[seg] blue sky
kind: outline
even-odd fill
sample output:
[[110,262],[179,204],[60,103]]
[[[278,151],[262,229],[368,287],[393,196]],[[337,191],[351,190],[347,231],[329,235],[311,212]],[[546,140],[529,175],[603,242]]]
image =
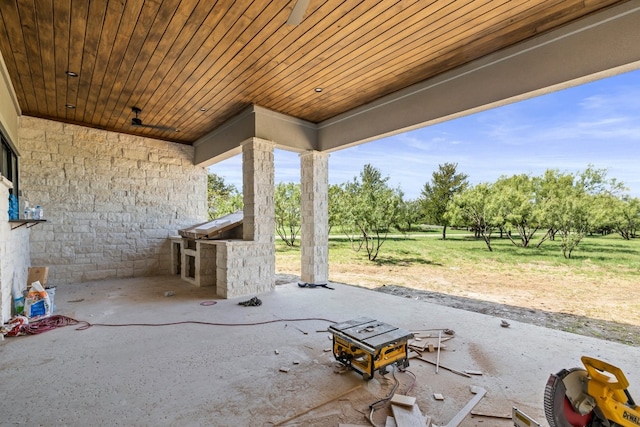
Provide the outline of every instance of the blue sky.
[[[580,172],[590,164],[599,169],[608,169],[608,177],[624,182],[633,197],[640,197],[640,70],[639,70],[520,102],[331,153],[329,160],[329,180],[332,185],[352,180],[367,163],[379,169],[393,187],[400,187],[408,200],[417,198],[426,182],[430,182],[433,171],[446,162],[459,164],[457,170],[468,175],[470,183],[493,182],[502,175],[526,174],[541,175],[546,169],[558,169],[564,172]],[[299,154],[281,150],[275,150],[275,182],[300,182]],[[223,177],[226,183],[242,188],[241,157],[237,156],[209,167],[210,171]]]

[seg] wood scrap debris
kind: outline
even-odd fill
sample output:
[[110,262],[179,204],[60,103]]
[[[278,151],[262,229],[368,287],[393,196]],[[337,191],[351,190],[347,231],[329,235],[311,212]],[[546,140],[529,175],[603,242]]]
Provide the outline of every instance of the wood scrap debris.
[[[461,371],[439,364],[439,368],[441,368],[449,371],[456,374],[464,377],[471,378],[471,375]],[[421,358],[423,357],[417,356],[419,357],[413,357],[413,359],[415,359],[431,364],[435,366],[437,364],[436,363],[427,359]]]
[[504,419],[513,420],[512,415],[500,415],[483,413],[472,411],[471,414],[472,417],[484,417],[489,418]]
[[415,397],[397,394],[394,394],[391,399],[390,402],[391,404],[395,404],[403,406],[411,407],[416,403],[416,399]]
[[290,368],[284,367],[280,367],[279,371],[284,373],[288,373],[290,370]]
[[397,424],[392,416],[387,416],[385,424],[385,427],[397,427]]
[[414,336],[408,343],[408,347],[421,353],[425,351],[432,352],[446,349],[446,345],[441,344],[453,338],[456,333],[450,329],[441,329],[435,330],[412,331]]
[[444,395],[443,395],[440,393],[434,393],[433,396],[435,400],[441,401],[445,399]]
[[415,404],[410,407],[407,407],[393,404],[391,405],[393,416],[398,427],[423,427],[428,424],[426,424],[427,420],[420,410]]
[[473,398],[456,414],[452,420],[443,427],[455,427],[459,426],[466,416],[468,415],[484,396],[486,394],[486,390],[484,388],[476,386],[471,386],[470,389],[471,393],[474,394]]

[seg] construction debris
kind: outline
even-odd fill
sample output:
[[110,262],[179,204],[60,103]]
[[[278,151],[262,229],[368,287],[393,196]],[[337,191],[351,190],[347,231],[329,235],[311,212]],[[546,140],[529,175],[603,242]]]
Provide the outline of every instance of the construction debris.
[[392,404],[396,404],[398,405],[411,407],[412,406],[416,403],[416,398],[414,397],[397,394],[394,394],[391,399],[390,402]]
[[425,425],[429,426],[427,419],[422,413],[416,404],[409,407],[402,406],[391,404],[393,416],[395,420],[397,427],[424,427]]
[[439,393],[434,393],[433,396],[435,400],[441,401],[445,399],[443,395]]
[[439,369],[440,359],[440,348],[442,336],[440,335],[442,334],[440,330],[438,333],[438,339],[437,356],[435,368],[435,373],[437,374]]
[[[484,388],[475,386],[471,386],[470,389],[471,393],[475,394],[473,398],[457,413],[451,421],[444,426],[439,427],[458,427],[464,419],[468,415],[484,396],[486,394],[486,390]],[[434,425],[433,427],[438,427]]]
[[[464,372],[439,364],[439,368],[441,368],[449,371],[456,374],[464,377],[471,378],[471,375],[468,374]],[[413,356],[412,358],[410,354],[410,358],[415,359],[431,364],[435,366],[436,364],[435,362],[425,359],[419,356]]]
[[279,371],[281,372],[288,373],[290,370],[290,368],[284,367],[280,367]]
[[255,297],[254,297],[246,301],[240,302],[239,301],[238,305],[247,306],[259,306],[263,303],[262,302],[259,298]]
[[504,419],[512,420],[512,415],[501,415],[491,414],[481,413],[474,411],[473,410],[470,414],[474,417],[483,417],[487,418]]

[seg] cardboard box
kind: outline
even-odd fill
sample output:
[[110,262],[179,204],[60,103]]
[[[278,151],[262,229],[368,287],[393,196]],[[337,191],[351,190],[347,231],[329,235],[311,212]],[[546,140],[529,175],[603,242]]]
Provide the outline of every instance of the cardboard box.
[[45,287],[47,283],[48,271],[48,267],[29,267],[28,269],[27,288],[28,290],[33,282],[38,281]]

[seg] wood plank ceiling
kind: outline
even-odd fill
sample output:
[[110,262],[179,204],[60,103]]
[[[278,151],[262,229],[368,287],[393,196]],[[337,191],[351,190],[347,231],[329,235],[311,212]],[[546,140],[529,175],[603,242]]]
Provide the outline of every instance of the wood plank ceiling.
[[[25,0],[0,0],[0,47],[23,114],[76,124],[191,144],[252,103],[312,122],[319,122],[393,92],[622,1],[597,0],[311,0],[299,26],[286,23],[297,0]],[[140,108],[142,123],[158,127],[132,127],[133,106]],[[76,72],[78,77],[68,77],[67,71]]]

